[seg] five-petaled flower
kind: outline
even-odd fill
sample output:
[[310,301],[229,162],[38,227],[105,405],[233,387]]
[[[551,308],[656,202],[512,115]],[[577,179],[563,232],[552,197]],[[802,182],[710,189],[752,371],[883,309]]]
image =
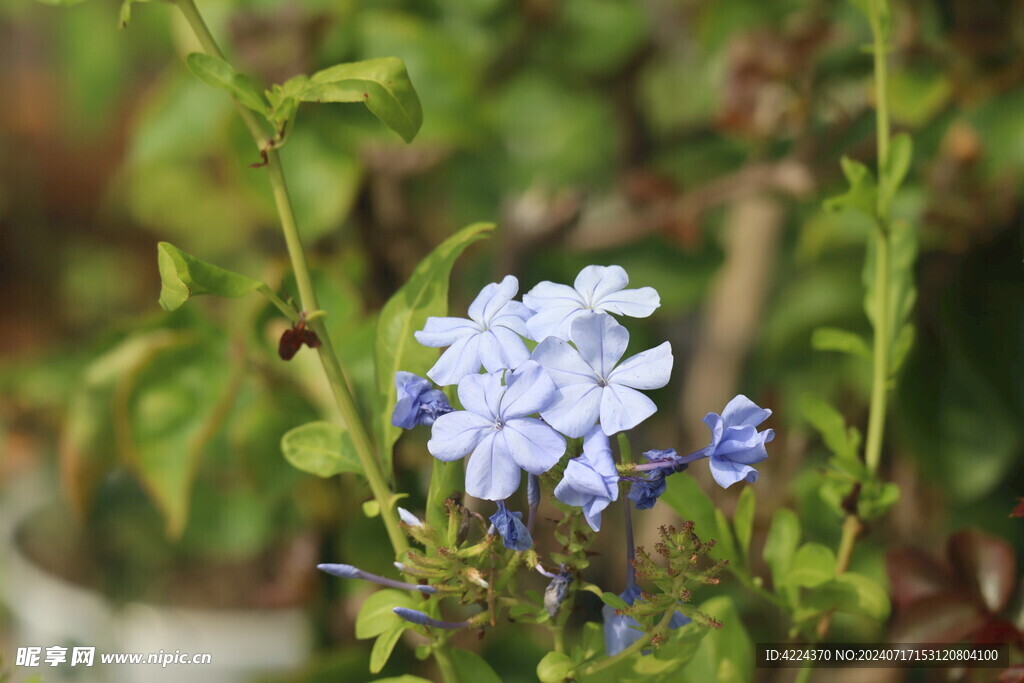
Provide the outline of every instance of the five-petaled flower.
[[504,369],[514,369],[527,360],[530,356],[522,337],[530,337],[525,321],[533,314],[523,303],[512,301],[518,290],[518,280],[509,274],[499,283],[492,283],[485,286],[469,307],[469,319],[450,317],[429,317],[423,330],[414,332],[416,340],[427,347],[449,347],[426,374],[439,385],[445,386],[458,383],[461,378],[478,372],[482,365],[489,373]]
[[726,488],[741,480],[752,483],[758,479],[758,472],[751,466],[767,458],[765,444],[774,438],[774,430],[768,429],[758,432],[756,427],[772,414],[772,410],[760,408],[744,395],[737,395],[727,405],[721,416],[715,413],[708,413],[703,421],[712,431],[711,443],[704,450],[704,455],[709,457],[712,476],[719,485]]
[[579,457],[569,460],[561,482],[555,487],[554,496],[563,503],[582,508],[586,521],[594,531],[599,531],[601,524],[601,512],[612,502],[617,500],[619,491],[619,477],[610,447],[608,436],[603,433],[599,426],[595,426],[584,438],[583,454]]
[[533,358],[547,370],[560,392],[560,398],[541,412],[542,417],[563,434],[575,438],[583,436],[599,421],[602,429],[608,436],[632,428],[656,412],[656,404],[639,391],[661,388],[667,384],[674,363],[669,341],[636,355],[617,365],[629,342],[629,332],[610,316],[602,314],[586,314],[578,317],[572,322],[571,337],[575,348],[562,339],[548,337],[535,348]]
[[505,384],[502,384],[502,372],[466,376],[458,383],[459,400],[466,409],[441,416],[432,426],[432,436],[427,445],[429,452],[441,461],[454,461],[471,453],[465,475],[466,492],[475,497],[495,501],[507,499],[518,488],[521,478],[520,467],[532,474],[541,474],[554,466],[565,452],[566,440],[546,423],[529,416],[543,410],[557,398],[559,392],[545,370],[535,362],[527,361],[516,370],[505,374]]
[[429,426],[441,415],[452,412],[452,408],[443,392],[435,388],[431,382],[412,373],[400,371],[395,374],[395,384],[397,392],[397,400],[392,416],[392,424],[403,429],[411,429],[419,424]]
[[545,281],[538,284],[528,293],[523,296],[524,304],[536,313],[527,322],[527,326],[534,339],[540,341],[551,335],[569,341],[573,321],[582,314],[603,312],[640,318],[647,317],[660,305],[660,297],[653,288],[625,289],[629,281],[625,270],[618,265],[606,266],[591,265],[584,268],[576,277],[574,287]]

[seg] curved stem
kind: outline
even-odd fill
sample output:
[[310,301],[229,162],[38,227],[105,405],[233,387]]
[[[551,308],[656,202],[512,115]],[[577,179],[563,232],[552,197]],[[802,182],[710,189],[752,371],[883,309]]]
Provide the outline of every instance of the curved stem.
[[[667,629],[676,610],[669,609],[651,632],[647,633],[628,647],[617,654],[580,669],[577,673],[581,676],[591,675],[614,665],[647,647],[655,635]],[[677,585],[673,590],[678,591]]]
[[[401,555],[408,547],[408,543],[399,526],[397,513],[394,508],[392,493],[383,476],[375,449],[361,420],[343,370],[334,351],[332,342],[322,318],[317,318],[309,323],[321,342],[318,353],[342,419],[348,429],[365,476],[380,509],[382,519],[396,555]],[[259,120],[253,112],[232,98],[238,112],[258,147],[266,153],[268,175],[300,297],[303,311],[316,311],[318,307],[310,273],[300,239],[298,228],[279,157],[276,151],[267,145],[267,134]],[[224,55],[199,12],[193,0],[175,0],[206,52],[223,60]]]

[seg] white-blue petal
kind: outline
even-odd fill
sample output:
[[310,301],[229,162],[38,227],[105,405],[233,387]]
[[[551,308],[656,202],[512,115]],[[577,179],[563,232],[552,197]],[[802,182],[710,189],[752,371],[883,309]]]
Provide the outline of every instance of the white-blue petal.
[[532,357],[536,361],[545,368],[556,386],[560,389],[567,385],[582,383],[596,384],[599,378],[592,367],[583,360],[578,351],[566,341],[552,337],[548,337],[535,348]]
[[514,493],[518,487],[521,479],[521,471],[509,454],[505,446],[504,440],[495,438],[498,432],[492,430],[477,446],[470,457],[466,469],[465,477],[466,493],[477,498],[494,501],[506,499]]
[[715,480],[722,488],[726,488],[742,480],[752,483],[756,481],[759,475],[757,471],[748,465],[738,463],[722,458],[711,457],[710,462],[711,474]]
[[674,360],[670,342],[665,342],[657,347],[647,350],[629,358],[613,370],[608,378],[610,382],[637,389],[648,390],[664,387],[669,381]]
[[571,338],[584,362],[591,366],[598,376],[607,379],[624,353],[629,341],[629,332],[608,314],[585,314],[573,320]]
[[432,425],[431,438],[426,445],[429,453],[437,459],[447,462],[457,460],[473,451],[491,428],[492,423],[480,416],[466,411],[457,411],[440,416]]
[[438,347],[451,346],[461,338],[478,333],[480,329],[478,325],[468,319],[452,317],[428,317],[423,330],[414,332],[414,336],[420,344],[430,347]]
[[595,308],[615,314],[639,318],[649,317],[660,305],[660,297],[656,290],[650,287],[645,287],[637,289],[626,289],[608,294],[600,299]]
[[[517,368],[523,363],[530,359],[530,353],[521,337],[515,332],[505,327],[499,326],[495,326],[491,328],[491,332],[496,338],[501,346],[502,356],[507,364],[503,367],[514,369]],[[509,319],[504,317],[501,319]]]
[[771,410],[760,408],[746,396],[741,394],[733,398],[727,405],[721,416],[728,426],[752,425],[757,426],[771,415]]
[[604,477],[617,479],[618,475],[610,445],[609,437],[603,431],[600,425],[595,425],[583,438],[583,457],[594,469],[597,473]]
[[602,266],[592,265],[584,268],[575,279],[574,287],[583,297],[588,307],[592,307],[596,302],[612,293],[623,289],[628,283],[628,277],[625,271],[619,266]]
[[507,388],[500,407],[500,417],[504,420],[521,417],[537,413],[551,405],[558,397],[558,391],[545,369],[533,360],[528,360],[513,372],[506,374]]
[[533,339],[542,341],[548,337],[555,337],[569,341],[572,321],[588,310],[577,304],[570,304],[563,306],[552,306],[539,311],[527,321],[527,326]]
[[566,385],[559,388],[559,398],[549,407],[541,412],[542,418],[561,433],[572,438],[582,437],[591,429],[598,420],[600,412],[602,390],[595,381],[590,382]]
[[488,330],[479,335],[479,352],[481,361],[485,369],[490,373],[509,368],[510,366],[505,354],[501,343],[492,330]]
[[488,327],[490,322],[516,294],[518,290],[518,281],[513,275],[508,275],[499,283],[491,283],[485,286],[471,304],[468,310],[471,319]]
[[479,371],[481,364],[479,353],[479,335],[475,334],[460,339],[445,351],[426,375],[441,387],[454,384],[467,375],[474,374]]
[[505,390],[502,384],[502,372],[468,375],[459,382],[458,391],[459,399],[465,410],[475,413],[489,420],[492,425],[498,419],[500,402]]
[[600,409],[600,420],[602,429],[608,436],[631,429],[658,411],[656,405],[642,393],[622,385],[610,384],[602,390]]
[[549,426],[535,418],[517,418],[506,423],[498,438],[503,439],[508,453],[517,465],[531,474],[538,475],[548,471],[556,464],[565,452],[566,444],[565,439]]

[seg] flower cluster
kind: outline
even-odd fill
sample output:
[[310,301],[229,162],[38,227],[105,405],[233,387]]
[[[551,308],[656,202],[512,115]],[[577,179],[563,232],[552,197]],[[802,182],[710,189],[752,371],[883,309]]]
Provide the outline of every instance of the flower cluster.
[[[543,281],[515,302],[520,283],[513,275],[485,286],[469,307],[468,318],[431,317],[414,337],[425,346],[448,347],[426,375],[440,386],[455,386],[462,410],[453,410],[443,394],[424,379],[408,373],[397,373],[398,398],[392,423],[408,429],[418,424],[433,426],[427,447],[432,456],[446,462],[468,457],[464,490],[470,495],[500,504],[492,520],[508,548],[523,550],[533,544],[528,529],[504,502],[519,489],[524,470],[529,478],[531,513],[539,500],[536,476],[549,472],[567,453],[567,439],[583,439],[582,455],[569,459],[553,494],[561,503],[581,508],[588,525],[599,531],[602,511],[619,498],[619,482],[631,482],[629,498],[638,509],[649,509],[666,489],[666,476],[684,470],[693,460],[708,457],[715,480],[724,487],[742,479],[753,481],[758,474],[751,466],[766,456],[763,445],[773,437],[770,429],[759,433],[755,427],[771,413],[738,395],[720,416],[711,412],[704,420],[713,433],[710,446],[683,458],[670,449],[645,451],[646,464],[616,463],[609,437],[634,428],[658,410],[645,392],[666,386],[674,363],[669,341],[624,359],[631,335],[613,316],[648,317],[661,305],[658,293],[652,288],[628,289],[628,276],[620,266],[590,266],[582,269],[572,286]],[[536,342],[531,354],[527,342]]]

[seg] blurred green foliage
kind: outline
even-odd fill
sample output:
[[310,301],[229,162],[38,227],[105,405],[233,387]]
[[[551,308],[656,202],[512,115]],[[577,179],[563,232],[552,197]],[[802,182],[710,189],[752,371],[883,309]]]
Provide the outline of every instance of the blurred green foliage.
[[[864,424],[871,364],[856,354],[812,351],[815,329],[840,327],[868,338],[861,277],[868,223],[862,216],[822,211],[822,200],[844,191],[840,154],[874,167],[867,30],[847,3],[812,0],[649,1],[613,0],[345,0],[212,0],[201,5],[235,65],[264,87],[344,61],[399,56],[421,96],[424,128],[409,147],[359,107],[305,107],[282,152],[303,237],[315,250],[318,292],[366,415],[376,389],[371,361],[376,312],[426,254],[460,225],[494,219],[501,225],[493,244],[472,248],[452,280],[456,303],[505,271],[525,282],[570,280],[587,263],[620,263],[638,284],[660,289],[664,312],[634,337],[671,338],[683,367],[700,340],[708,294],[729,258],[729,208],[748,195],[768,195],[784,212],[771,277],[752,284],[768,294],[736,388],[773,407],[778,438],[757,495],[762,503],[752,524],[750,560],[767,576],[780,557],[802,552],[810,567],[829,564],[814,544],[836,545],[839,517],[821,494],[827,449],[801,408],[809,392],[840,406],[849,426]],[[99,564],[143,594],[159,594],[144,579],[194,557],[207,562],[253,557],[308,531],[340,556],[368,555],[368,568],[389,563],[356,539],[379,532],[359,511],[366,494],[343,477],[346,492],[292,470],[279,454],[280,437],[298,425],[336,415],[307,351],[285,368],[273,355],[283,325],[276,310],[257,301],[211,302],[172,314],[159,314],[155,245],[163,240],[292,294],[270,193],[253,147],[226,98],[189,74],[183,58],[196,46],[162,3],[135,5],[129,28],[118,30],[117,4],[95,0],[61,10],[16,0],[0,6],[0,89],[10,94],[0,120],[0,280],[5,306],[0,415],[7,471],[60,460],[71,502],[97,528],[118,530],[96,544]],[[882,467],[905,496],[856,553],[852,570],[881,581],[885,548],[908,542],[935,545],[952,530],[974,523],[1023,547],[1019,521],[1006,518],[1015,496],[1022,495],[1024,298],[1020,237],[1024,160],[1023,2],[988,0],[895,1],[891,101],[895,125],[914,139],[914,160],[893,210],[918,236],[916,343],[900,374]],[[486,657],[510,679],[530,680],[546,644],[487,639]],[[656,398],[662,409],[646,433],[666,444],[700,440],[677,417],[685,372]],[[753,642],[773,629],[771,607],[726,581],[714,610],[744,614]],[[424,492],[425,453],[414,435],[396,457],[396,478]],[[342,653],[311,665],[309,680],[366,670],[368,654]],[[804,532],[787,541],[776,507],[795,504]],[[168,478],[163,466],[184,453],[196,465],[190,482]],[[864,632],[864,623],[836,620],[836,638]],[[712,671],[713,652],[694,659],[694,681]],[[396,677],[416,664],[396,656],[383,671]],[[182,538],[174,544],[162,536],[167,519]],[[804,180],[792,183],[783,164],[796,164]],[[697,526],[721,530],[712,512]],[[857,343],[820,339],[817,348]],[[340,641],[351,627],[327,628]],[[341,516],[334,536],[322,531]],[[579,608],[593,619],[597,603]]]

